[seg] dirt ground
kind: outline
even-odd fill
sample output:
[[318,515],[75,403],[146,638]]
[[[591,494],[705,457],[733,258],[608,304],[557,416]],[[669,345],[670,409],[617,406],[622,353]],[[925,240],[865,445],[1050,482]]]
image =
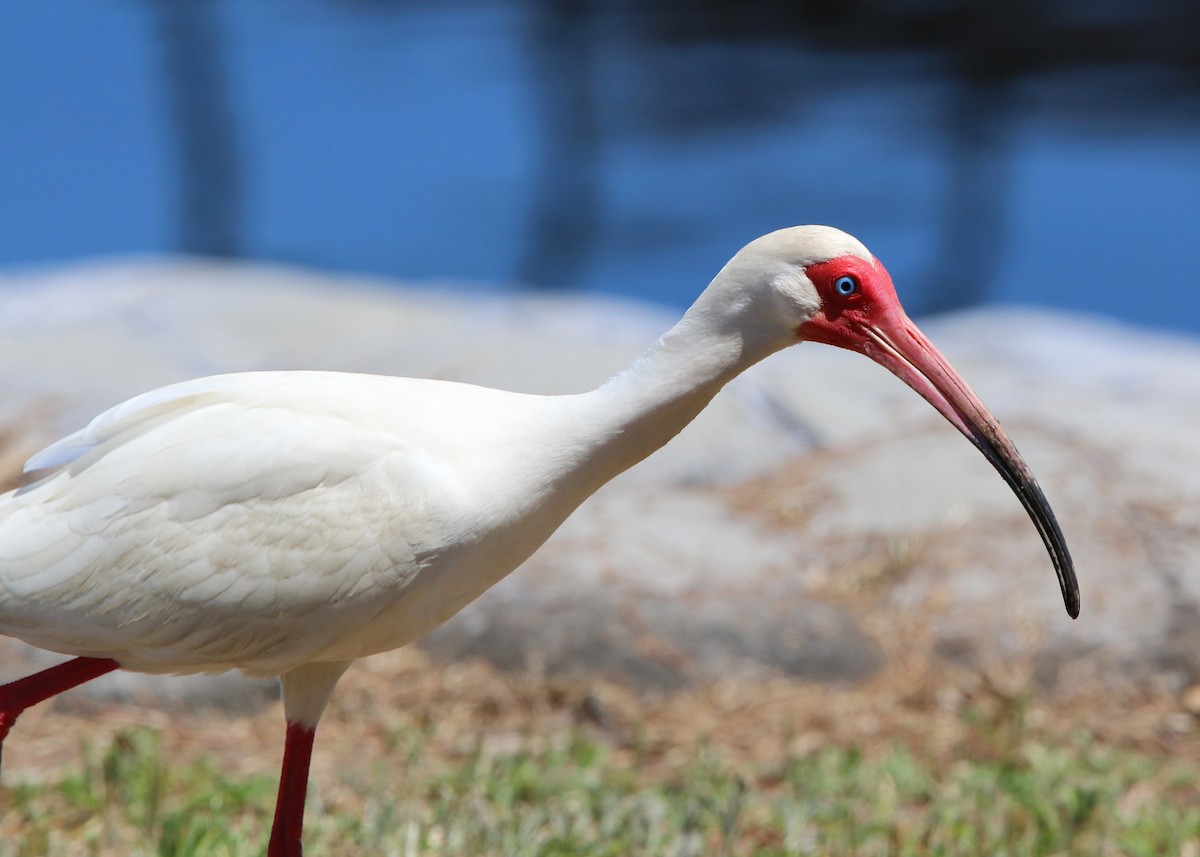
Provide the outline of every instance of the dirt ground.
[[[314,759],[314,777],[329,778],[378,759],[404,728],[432,726],[424,752],[454,758],[482,750],[501,754],[560,738],[573,726],[581,727],[622,753],[635,754],[644,773],[669,777],[701,742],[724,757],[758,771],[829,742],[881,753],[898,743],[929,759],[986,758],[1022,738],[1087,740],[1167,757],[1200,759],[1197,717],[1200,713],[1200,687],[1174,694],[1160,682],[1114,689],[1098,682],[1075,682],[1071,693],[1041,691],[1033,685],[1031,668],[1019,664],[971,671],[932,661],[908,639],[905,651],[891,651],[894,668],[859,686],[820,685],[784,679],[748,680],[733,677],[679,693],[647,698],[604,680],[582,681],[503,674],[482,663],[438,664],[415,646],[358,662],[346,675],[320,728]],[[103,703],[68,696],[26,711],[5,744],[4,773],[26,782],[55,778],[82,762],[85,744],[105,746],[121,730],[143,724],[161,731],[164,754],[179,761],[206,755],[232,777],[275,772],[283,739],[282,711],[278,702],[241,716],[168,704]]]

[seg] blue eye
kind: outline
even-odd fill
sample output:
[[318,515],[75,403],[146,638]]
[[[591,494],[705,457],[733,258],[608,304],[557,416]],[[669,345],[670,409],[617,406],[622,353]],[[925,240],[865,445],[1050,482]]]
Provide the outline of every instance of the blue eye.
[[834,284],[834,288],[837,293],[842,296],[849,296],[854,294],[859,290],[859,285],[857,281],[854,277],[847,275],[843,275],[835,280]]

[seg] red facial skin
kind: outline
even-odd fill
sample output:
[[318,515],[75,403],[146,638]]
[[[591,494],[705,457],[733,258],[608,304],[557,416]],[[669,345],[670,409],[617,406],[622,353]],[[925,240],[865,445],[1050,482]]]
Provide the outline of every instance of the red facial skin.
[[[877,260],[867,261],[855,256],[843,256],[805,268],[821,299],[821,309],[796,331],[802,340],[820,342],[864,354],[891,371],[922,396],[975,445],[984,454],[1016,494],[1034,522],[1053,560],[1068,614],[1077,618],[1081,601],[1074,569],[1062,532],[1036,480],[1001,426],[951,365],[908,318],[900,304],[889,274]],[[857,287],[850,295],[840,294],[834,284],[843,276],[853,277]]]
[[[851,346],[851,341],[858,341],[853,332],[861,325],[878,319],[879,314],[903,313],[890,276],[878,260],[872,263],[855,256],[844,256],[806,267],[806,273],[821,297],[821,309],[816,316],[800,328],[803,339],[863,351]],[[843,276],[852,276],[859,285],[858,291],[848,296],[840,295],[833,284]]]

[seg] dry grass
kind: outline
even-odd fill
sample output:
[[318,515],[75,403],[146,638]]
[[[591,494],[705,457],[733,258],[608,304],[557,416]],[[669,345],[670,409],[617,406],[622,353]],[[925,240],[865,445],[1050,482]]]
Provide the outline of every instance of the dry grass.
[[[1157,755],[1200,760],[1195,715],[1187,710],[1197,694],[1175,695],[1159,685],[1115,687],[1077,682],[1072,693],[1044,693],[1034,686],[1029,662],[998,663],[982,671],[960,667],[932,658],[915,631],[883,638],[893,668],[858,686],[801,683],[789,679],[745,680],[735,677],[679,693],[646,697],[602,679],[585,681],[503,674],[481,662],[438,665],[415,646],[358,662],[345,677],[322,724],[315,766],[344,771],[357,760],[379,757],[399,729],[431,729],[427,751],[451,759],[474,751],[477,738],[499,753],[580,727],[621,751],[635,751],[646,770],[669,769],[701,741],[720,754],[758,765],[827,744],[854,745],[868,753],[882,752],[899,743],[925,759],[944,761],[980,753],[973,723],[986,721],[1021,728],[1022,735],[1050,742],[1085,733],[1093,741]],[[103,744],[130,727],[147,726],[161,731],[168,756],[210,758],[237,774],[274,769],[282,740],[282,714],[278,704],[252,715],[234,717],[147,705],[75,703],[39,706],[25,713],[4,753],[5,775],[28,781],[50,780],[80,763],[80,741]]]
[[[592,832],[593,842],[617,841],[619,850],[554,849],[527,831],[529,854],[710,853],[709,847],[731,854],[840,853],[981,853],[964,844],[963,850],[911,847],[903,824],[892,831],[895,849],[810,850],[827,835],[817,819],[804,821],[805,838],[788,840],[785,806],[806,807],[825,786],[819,779],[853,769],[859,791],[826,796],[829,806],[866,801],[898,767],[922,782],[917,796],[896,796],[923,843],[940,824],[932,783],[975,777],[974,771],[1023,771],[1054,757],[1053,789],[1067,788],[1075,764],[1082,779],[1114,778],[1108,809],[1133,817],[1147,808],[1179,807],[1181,829],[1164,840],[1197,847],[1200,822],[1184,812],[1200,795],[1188,772],[1200,764],[1200,746],[1188,703],[1157,687],[1110,689],[1095,685],[1064,696],[1037,693],[1026,665],[970,671],[934,662],[912,634],[895,633],[888,647],[895,669],[859,687],[731,679],[658,699],[639,697],[615,684],[507,676],[479,663],[438,666],[414,648],[363,661],[348,673],[321,728],[314,759],[309,821],[313,854],[356,854],[369,821],[397,854],[467,854],[449,841],[474,842],[458,825],[489,824],[489,853],[507,853],[497,829],[553,823],[537,806],[577,786],[599,803],[668,800],[658,811],[671,831],[639,845]],[[19,722],[6,748],[0,816],[0,856],[27,857],[42,854],[253,854],[253,846],[174,841],[159,830],[138,832],[145,810],[127,816],[123,804],[136,799],[109,781],[143,776],[120,768],[119,756],[136,751],[151,727],[150,777],[166,778],[165,769],[184,771],[193,784],[164,790],[163,802],[187,807],[199,787],[213,826],[237,843],[261,843],[267,827],[282,737],[279,707],[236,718],[146,706],[110,705],[87,709],[74,705],[34,708]],[[704,795],[701,845],[687,838],[688,812],[670,803],[691,791]],[[86,795],[88,772],[112,793],[89,802]],[[1116,753],[1133,761],[1111,773],[1097,759]],[[1022,784],[1036,807],[1040,781]],[[1106,844],[1103,854],[1142,853]],[[1047,807],[1071,801],[1046,794]],[[515,795],[503,791],[514,782],[525,783]],[[1015,846],[1012,853],[1054,853]]]

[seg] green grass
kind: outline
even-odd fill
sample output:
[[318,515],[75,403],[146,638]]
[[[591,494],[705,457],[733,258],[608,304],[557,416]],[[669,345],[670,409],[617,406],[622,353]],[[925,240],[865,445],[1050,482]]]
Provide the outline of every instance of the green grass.
[[[313,782],[305,840],[309,857],[373,854],[567,857],[778,855],[1088,855],[1174,855],[1200,852],[1200,814],[1189,764],[1091,744],[1082,737],[1052,747],[1028,737],[998,753],[940,763],[922,759],[899,746],[867,754],[855,747],[829,747],[750,771],[703,745],[678,765],[642,764],[636,751],[619,750],[578,730],[523,743],[551,747],[500,754],[477,751],[454,758],[435,757],[426,750],[428,733],[415,728],[394,735],[391,754],[344,770],[332,783]],[[55,781],[0,790],[0,857],[55,855],[229,855],[262,854],[271,817],[276,780],[270,775],[233,779],[205,760],[173,767],[153,730],[122,731],[109,746],[88,748],[83,768]]]

